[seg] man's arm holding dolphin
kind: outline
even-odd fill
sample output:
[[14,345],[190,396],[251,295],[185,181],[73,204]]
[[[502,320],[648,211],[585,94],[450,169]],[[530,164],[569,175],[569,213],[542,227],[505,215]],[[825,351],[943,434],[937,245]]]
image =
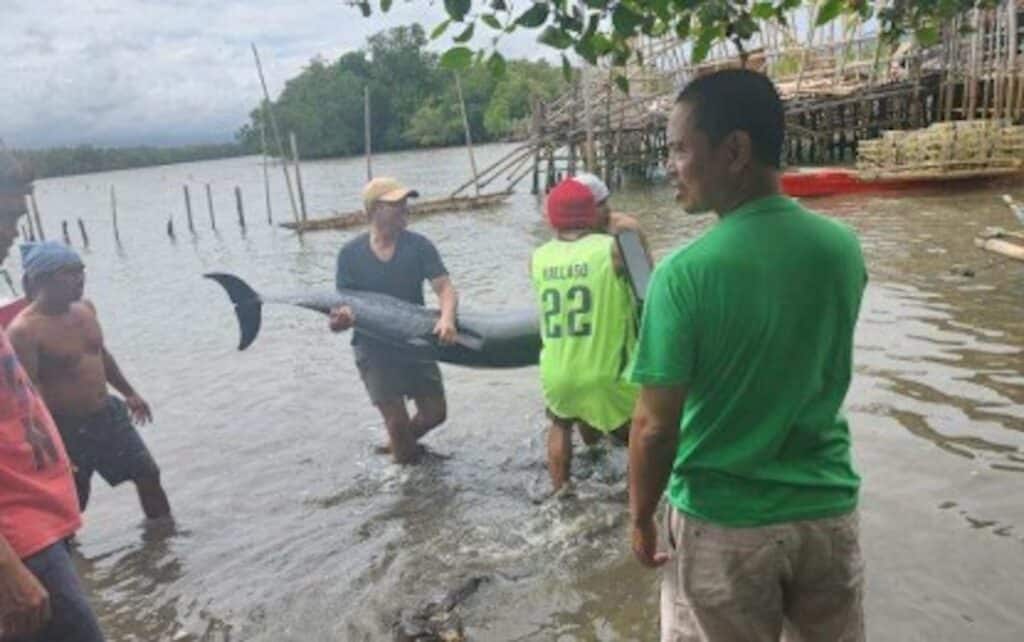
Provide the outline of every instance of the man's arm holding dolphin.
[[440,316],[433,331],[441,343],[449,345],[454,342],[457,334],[456,323],[456,316],[458,300],[458,296],[449,276],[445,274],[430,280],[431,286],[438,298],[440,306]]

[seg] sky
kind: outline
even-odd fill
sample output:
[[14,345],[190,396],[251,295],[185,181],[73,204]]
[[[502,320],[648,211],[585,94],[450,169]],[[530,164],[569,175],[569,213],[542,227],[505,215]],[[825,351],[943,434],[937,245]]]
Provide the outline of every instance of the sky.
[[[388,14],[363,18],[359,11],[340,0],[0,0],[0,137],[13,148],[87,144],[110,146],[143,144],[164,145],[230,141],[262,97],[249,43],[258,46],[272,96],[277,96],[287,79],[294,76],[317,54],[330,60],[364,45],[367,36],[390,27],[421,21],[428,33],[444,16],[440,0],[397,0]],[[502,41],[499,50],[508,58],[552,55],[534,41],[536,34],[516,33]],[[441,39],[431,47],[442,50],[451,40]],[[476,45],[487,44],[478,33]]]

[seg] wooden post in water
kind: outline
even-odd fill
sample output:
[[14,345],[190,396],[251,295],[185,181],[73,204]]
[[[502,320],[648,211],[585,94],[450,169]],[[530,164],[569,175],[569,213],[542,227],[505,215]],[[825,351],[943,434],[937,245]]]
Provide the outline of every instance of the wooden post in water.
[[296,183],[299,197],[301,217],[302,221],[306,221],[308,217],[300,167],[300,160],[295,133],[289,132],[291,150],[294,164]]
[[364,89],[364,146],[366,162],[367,183],[372,179],[372,162],[371,139],[371,123],[370,100],[369,88],[367,85]]
[[78,225],[82,238],[83,243],[83,247],[89,248],[90,244],[89,239],[84,222],[80,217],[77,220]]
[[120,240],[117,210],[117,202],[115,188],[112,184],[110,190],[110,196],[112,216],[113,228],[116,244],[120,245]]
[[216,223],[215,214],[212,197],[211,187],[209,183],[206,183],[205,186],[208,208],[212,230],[216,230]]
[[473,173],[475,193],[478,197],[480,193],[479,178],[472,143],[471,133],[463,94],[459,77],[455,72],[455,82],[460,109],[465,132],[465,141],[470,160],[471,168]]
[[175,233],[174,228],[173,217],[169,217],[166,226],[166,231],[169,237],[172,241],[175,240]]
[[244,230],[246,228],[241,189],[237,185],[234,190],[235,194],[239,223],[240,227]]
[[271,203],[269,176],[269,162],[266,145],[265,126],[265,117],[261,120],[260,127],[262,158],[266,213],[268,224],[272,224],[273,222]]
[[46,237],[43,226],[41,221],[41,217],[34,192],[29,195],[32,213],[34,217],[37,234],[40,241],[45,241]]
[[296,202],[290,174],[288,170],[287,157],[276,119],[272,109],[272,104],[257,50],[254,43],[251,44],[260,80],[264,95],[266,113],[269,117],[272,132],[274,136],[282,163],[282,169],[284,173],[287,188],[291,207],[295,222],[299,223],[299,213]]
[[587,77],[585,68],[581,75],[583,86],[584,112],[586,135],[586,146],[584,159],[586,171],[597,174],[598,170],[596,164],[594,132],[591,109],[591,85]]
[[72,244],[71,241],[69,232],[68,223],[66,220],[62,220],[61,226],[62,230],[63,240],[65,244],[70,246]]
[[193,234],[195,233],[193,217],[189,190],[187,185],[183,185],[183,190],[186,210],[187,222],[189,230]]

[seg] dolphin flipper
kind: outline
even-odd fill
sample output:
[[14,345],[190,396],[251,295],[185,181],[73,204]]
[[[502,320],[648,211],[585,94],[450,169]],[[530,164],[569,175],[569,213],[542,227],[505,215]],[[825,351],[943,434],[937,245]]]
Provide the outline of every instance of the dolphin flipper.
[[245,350],[255,339],[260,331],[262,302],[258,293],[254,290],[243,280],[233,275],[224,273],[208,273],[203,276],[215,281],[223,287],[234,305],[240,328],[240,341],[238,350]]

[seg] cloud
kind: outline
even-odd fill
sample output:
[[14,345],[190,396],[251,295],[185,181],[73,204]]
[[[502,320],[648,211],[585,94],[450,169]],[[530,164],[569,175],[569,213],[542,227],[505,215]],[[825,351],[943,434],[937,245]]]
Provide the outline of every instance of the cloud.
[[[275,95],[314,55],[330,59],[362,46],[369,35],[390,27],[420,21],[429,29],[441,19],[441,8],[426,0],[396,3],[389,14],[366,19],[341,0],[115,0],[36,0],[32,3],[5,0],[0,43],[0,136],[16,147],[84,144],[165,144],[229,140],[262,95],[249,46],[252,41],[258,45],[271,92]],[[507,57],[536,57],[540,54],[532,34],[524,33],[505,40],[500,49]]]

